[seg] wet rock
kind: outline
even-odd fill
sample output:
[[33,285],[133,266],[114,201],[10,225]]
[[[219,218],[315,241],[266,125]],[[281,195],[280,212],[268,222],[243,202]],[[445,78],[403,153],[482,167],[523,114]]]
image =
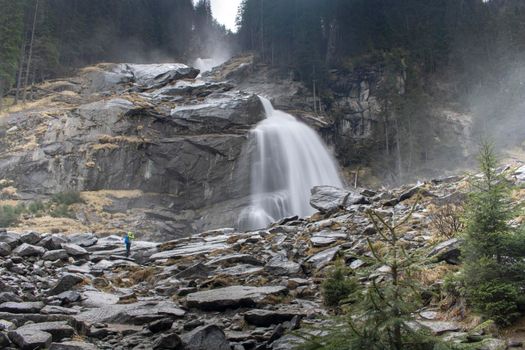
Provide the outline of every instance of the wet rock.
[[153,333],[157,333],[165,331],[171,328],[172,324],[173,324],[173,320],[169,318],[164,318],[150,323],[150,324],[147,325],[147,329],[148,329]]
[[422,320],[424,321],[418,321],[418,323],[424,327],[429,329],[433,334],[438,335],[445,334],[443,333],[457,331],[461,329],[460,325],[454,322],[438,321]]
[[0,242],[6,243],[10,245],[12,249],[13,248],[17,247],[20,243],[20,237],[18,234],[10,232],[3,231],[1,232],[0,233]]
[[206,326],[199,327],[188,333],[183,335],[181,338],[185,350],[231,350],[230,345],[223,331],[218,327],[214,325],[204,325]]
[[207,266],[200,262],[199,262],[176,274],[175,275],[174,277],[179,279],[184,278],[188,279],[191,278],[207,278],[211,272],[211,269]]
[[8,334],[10,340],[15,344],[22,350],[30,350],[41,349],[49,347],[52,341],[52,335],[49,333],[41,331],[29,330],[28,329],[22,330],[19,329],[14,331],[10,331]]
[[244,320],[249,324],[261,327],[267,327],[273,325],[277,325],[283,323],[287,321],[291,321],[297,314],[292,312],[258,309],[253,309],[255,310],[250,310],[244,313]]
[[65,338],[69,338],[74,335],[75,331],[72,327],[68,325],[66,321],[58,321],[56,322],[48,322],[27,324],[18,328],[16,331],[24,333],[35,332],[35,333],[44,332],[52,335],[52,341],[59,341]]
[[207,262],[206,261],[206,265],[218,265],[231,264],[242,263],[252,265],[262,265],[262,262],[252,255],[246,254],[231,254],[229,255],[225,255],[217,257]]
[[68,237],[71,243],[72,243],[84,248],[93,246],[94,245],[98,242],[98,239],[95,234],[91,233],[82,233],[78,234],[72,235]]
[[436,259],[438,261],[445,261],[451,264],[459,264],[460,248],[462,241],[456,238],[454,238],[440,243],[436,246],[429,252],[428,257]]
[[13,254],[23,257],[32,256],[40,256],[44,254],[46,250],[42,247],[37,246],[25,243],[24,243],[19,246],[13,250]]
[[326,213],[330,213],[342,208],[345,203],[345,201],[350,192],[344,190],[336,187],[330,186],[316,186],[311,190],[311,194],[310,205],[321,212]]
[[285,255],[281,254],[277,254],[266,264],[264,268],[268,273],[278,275],[293,275],[297,274],[301,271],[301,267],[299,264],[289,260]]
[[[22,299],[17,295],[12,292],[0,292],[0,305],[1,303],[10,302],[22,302]],[[2,286],[0,281],[0,288],[3,290],[7,290],[10,289],[6,286]]]
[[38,233],[34,232],[29,232],[22,235],[21,234],[20,241],[23,243],[32,244],[30,245],[35,245],[41,240],[41,236]]
[[190,308],[196,308],[204,310],[223,310],[228,308],[247,307],[252,307],[263,301],[264,298],[270,295],[278,295],[287,293],[287,288],[280,286],[250,287],[252,286],[232,286],[228,287],[205,291],[198,292],[189,294],[186,299],[186,305]]
[[310,265],[315,269],[317,270],[321,269],[326,266],[332,261],[333,261],[336,256],[338,253],[341,247],[339,246],[335,246],[337,247],[330,248],[322,251],[310,257],[306,260],[306,263]]
[[61,245],[64,243],[67,243],[67,241],[64,237],[56,235],[51,235],[43,238],[38,244],[39,245],[49,250],[57,250],[61,249]]
[[57,343],[52,343],[49,348],[49,350],[97,350],[98,348],[94,345],[90,343],[77,341],[65,341],[67,342]]
[[89,252],[85,249],[78,245],[71,243],[63,243],[62,245],[62,249],[63,249],[71,256],[76,257],[81,256],[85,256],[89,254]]
[[3,257],[10,255],[12,250],[11,246],[8,243],[4,242],[0,242],[0,256],[5,256]]
[[48,293],[50,295],[56,295],[69,290],[77,284],[83,281],[82,277],[76,274],[66,273],[59,280],[56,284]]
[[153,261],[163,259],[177,258],[190,256],[213,252],[222,249],[230,248],[228,244],[221,242],[213,242],[209,243],[199,242],[201,243],[189,244],[176,249],[160,252],[152,255],[149,260]]
[[182,349],[182,342],[180,338],[176,333],[172,331],[172,332],[162,334],[153,342],[152,347],[155,350]]
[[70,315],[74,315],[79,313],[79,311],[75,309],[58,306],[52,305],[46,305],[41,311],[40,309],[40,313],[45,314],[51,314]]
[[75,291],[65,291],[55,296],[55,298],[60,300],[62,304],[67,304],[78,301],[81,297],[80,293],[79,293]]
[[64,260],[68,258],[69,256],[65,249],[59,249],[57,250],[50,250],[45,253],[42,257],[43,260],[55,261],[56,260]]
[[0,318],[0,331],[10,331],[16,329],[16,325],[12,322],[5,320],[1,320]]
[[38,313],[44,307],[44,303],[40,301],[36,302],[7,302],[0,304],[0,312],[7,312],[17,314],[25,314]]

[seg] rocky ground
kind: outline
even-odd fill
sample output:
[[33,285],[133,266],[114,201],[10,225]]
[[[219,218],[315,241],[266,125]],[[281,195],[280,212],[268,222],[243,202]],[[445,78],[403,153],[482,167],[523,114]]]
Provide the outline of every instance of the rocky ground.
[[[361,189],[350,191],[327,187],[313,188],[311,203],[319,212],[308,218],[287,218],[263,230],[242,233],[230,228],[209,231],[161,243],[134,240],[130,258],[125,257],[121,236],[98,237],[92,233],[62,234],[0,232],[0,347],[28,349],[197,349],[206,350],[292,349],[299,340],[296,333],[323,325],[332,311],[323,306],[320,283],[336,259],[341,258],[352,270],[366,269],[370,254],[367,238],[379,245],[381,240],[365,213],[366,209],[374,209],[386,218],[401,217],[415,204],[415,212],[401,233],[403,245],[409,249],[424,249],[430,261],[423,269],[421,280],[436,291],[436,295],[416,317],[420,325],[441,336],[460,342],[471,342],[474,349],[505,349],[509,346],[520,347],[521,343],[512,337],[498,339],[473,330],[479,320],[466,317],[460,307],[438,297],[444,274],[457,270],[458,238],[446,239],[438,235],[429,221],[432,213],[446,202],[464,198],[467,186],[465,177],[450,177],[388,191],[377,192]],[[525,183],[525,166],[512,165],[508,178],[520,184]],[[379,267],[369,278],[384,278],[386,270]],[[519,188],[514,194],[515,201],[522,201],[525,195]],[[423,199],[415,203],[419,192]],[[518,224],[522,217],[513,220]]]

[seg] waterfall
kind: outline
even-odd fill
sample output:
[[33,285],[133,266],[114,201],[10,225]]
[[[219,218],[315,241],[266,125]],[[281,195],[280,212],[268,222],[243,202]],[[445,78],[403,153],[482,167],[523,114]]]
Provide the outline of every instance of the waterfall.
[[318,134],[305,124],[298,121],[291,115],[279,110],[275,110],[269,100],[260,97],[267,117],[252,130],[250,135],[253,148],[251,152],[251,205],[242,212],[239,221],[239,226],[244,229],[260,229],[284,217],[295,215],[304,216],[310,215],[315,211],[309,204],[311,188],[318,185],[329,185],[342,187],[336,163],[332,157]]

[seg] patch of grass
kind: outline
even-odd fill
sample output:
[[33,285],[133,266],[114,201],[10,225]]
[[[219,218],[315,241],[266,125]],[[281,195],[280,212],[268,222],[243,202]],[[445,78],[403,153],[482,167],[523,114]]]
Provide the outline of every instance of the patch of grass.
[[0,206],[0,227],[9,227],[17,223],[21,214],[25,211],[25,207],[23,204],[19,204],[15,206],[8,205]]
[[82,203],[84,202],[79,191],[66,191],[66,192],[62,192],[54,194],[52,197],[52,202],[59,204],[68,206],[77,203]]
[[60,204],[55,206],[51,209],[49,213],[51,217],[58,218],[75,218],[74,214],[71,210],[68,205],[64,204]]

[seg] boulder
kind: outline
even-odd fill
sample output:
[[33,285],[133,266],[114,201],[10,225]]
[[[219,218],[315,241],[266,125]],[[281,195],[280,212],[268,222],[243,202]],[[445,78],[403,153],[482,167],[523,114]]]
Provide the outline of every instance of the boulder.
[[440,243],[433,248],[428,254],[428,258],[433,258],[438,261],[445,261],[451,264],[459,264],[460,249],[461,243],[462,245],[462,240],[455,238],[453,238],[446,241]]
[[461,327],[458,323],[454,322],[440,321],[424,320],[420,320],[422,321],[418,321],[419,324],[428,329],[434,334],[437,335],[441,335],[447,332],[452,332],[457,331],[461,329]]
[[32,323],[27,324],[18,328],[16,331],[24,333],[36,332],[35,333],[43,332],[51,334],[53,342],[59,341],[65,338],[69,338],[74,335],[75,331],[72,327],[68,325],[66,321],[58,321],[54,322]]
[[333,261],[336,256],[341,248],[340,246],[335,246],[337,247],[330,248],[322,251],[310,257],[306,261],[306,263],[314,268],[314,269],[319,270],[328,265],[332,261]]
[[367,204],[368,200],[362,195],[332,186],[315,186],[311,191],[310,205],[316,209],[323,213],[331,213],[345,207],[356,204]]
[[29,330],[27,329],[23,330],[17,329],[8,333],[9,339],[15,344],[22,350],[30,350],[41,349],[49,347],[52,341],[52,335],[49,333],[41,331]]
[[8,337],[6,333],[0,332],[0,349],[8,348],[11,343],[11,342]]
[[36,245],[41,239],[41,235],[35,232],[28,232],[22,235],[21,234],[20,241],[23,243],[31,244],[32,245]]
[[66,273],[61,277],[55,285],[48,293],[50,295],[56,295],[69,290],[74,286],[79,283],[83,281],[82,277],[76,274]]
[[159,350],[178,349],[182,349],[182,342],[179,336],[173,331],[170,332],[161,334],[153,343],[152,346],[153,350]]
[[204,310],[224,310],[229,308],[246,307],[253,307],[262,302],[267,296],[274,295],[281,295],[287,293],[287,288],[282,286],[266,286],[262,287],[242,286],[230,286],[228,287],[198,292],[189,294],[186,299],[186,305],[190,308],[196,308]]
[[64,249],[69,255],[74,257],[81,256],[85,256],[89,254],[89,252],[85,249],[78,245],[71,243],[63,243],[62,245],[62,249]]
[[7,312],[17,314],[24,314],[39,313],[42,308],[44,307],[44,303],[40,301],[36,302],[7,302],[0,304],[0,312]]
[[61,245],[64,243],[67,243],[67,241],[64,237],[56,235],[51,235],[43,238],[38,244],[38,245],[43,247],[49,250],[57,250],[61,249]]
[[20,237],[18,234],[10,232],[6,232],[5,230],[0,232],[0,242],[6,243],[10,245],[12,249],[13,248],[17,247],[20,243]]
[[10,245],[8,243],[4,242],[0,242],[0,256],[4,256],[3,257],[10,255],[8,254],[11,254],[12,249]]
[[72,235],[68,237],[70,242],[84,248],[93,246],[94,245],[98,242],[98,239],[95,234],[91,233],[80,233],[78,234]]
[[15,324],[13,322],[5,320],[1,320],[0,318],[0,331],[9,331],[13,330],[17,328]]
[[200,262],[199,262],[174,275],[174,277],[178,279],[182,279],[207,278],[211,272],[211,268],[207,266]]
[[281,254],[277,254],[265,265],[264,270],[271,274],[278,275],[293,275],[297,274],[302,271],[300,264],[299,264],[288,259],[285,255]]
[[151,331],[153,333],[157,333],[169,330],[173,324],[173,320],[170,318],[164,318],[159,320],[151,322],[151,323],[147,325],[147,329]]
[[23,257],[32,256],[40,256],[44,254],[46,252],[45,248],[25,243],[24,243],[19,246],[13,250],[13,254]]
[[188,333],[184,334],[181,338],[185,350],[231,350],[230,344],[226,338],[225,333],[218,326],[214,325],[206,325],[196,328]]
[[57,250],[50,250],[45,253],[42,257],[43,260],[55,261],[56,260],[64,260],[68,258],[69,256],[65,249],[59,249]]

